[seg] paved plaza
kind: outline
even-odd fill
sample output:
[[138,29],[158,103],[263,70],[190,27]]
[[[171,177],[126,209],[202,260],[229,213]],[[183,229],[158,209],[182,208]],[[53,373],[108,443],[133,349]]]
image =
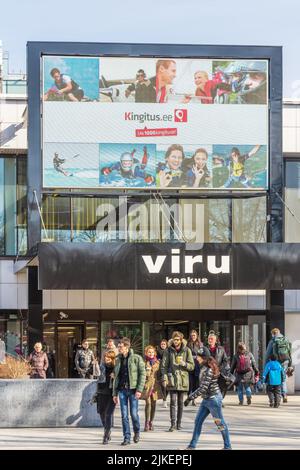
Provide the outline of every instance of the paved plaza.
[[[230,430],[233,449],[300,449],[300,395],[289,396],[288,403],[280,406],[277,410],[269,408],[266,395],[255,395],[251,406],[239,406],[236,395],[226,396],[225,402],[224,415]],[[111,443],[105,447],[101,444],[103,431],[99,428],[22,428],[7,429],[0,428],[0,450],[9,449],[77,449],[88,450],[93,449],[120,450],[125,448],[120,446],[122,439],[120,408],[117,407],[115,417],[115,426],[113,430]],[[133,450],[145,449],[152,450],[183,450],[188,443],[192,432],[195,415],[198,407],[190,406],[184,409],[183,429],[172,433],[168,432],[169,422],[169,409],[164,409],[160,400],[157,406],[157,411],[154,432],[141,432],[141,441],[137,444],[132,444],[124,449]],[[203,433],[197,449],[222,449],[222,440],[210,416],[203,428]],[[143,407],[143,402],[140,411],[141,423],[144,424]]]

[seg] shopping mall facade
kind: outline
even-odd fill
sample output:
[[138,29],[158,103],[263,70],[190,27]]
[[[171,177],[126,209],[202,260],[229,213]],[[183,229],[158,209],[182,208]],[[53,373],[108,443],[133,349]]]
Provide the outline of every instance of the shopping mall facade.
[[[73,377],[74,346],[86,337],[99,356],[108,337],[130,336],[134,346],[140,353],[148,343],[157,345],[162,338],[169,338],[173,330],[181,330],[186,338],[192,328],[198,330],[204,342],[210,329],[217,331],[229,355],[234,355],[237,342],[245,341],[262,368],[264,352],[271,328],[277,325],[293,342],[293,356],[296,367],[295,386],[300,390],[300,367],[297,363],[300,349],[300,293],[293,284],[283,285],[254,282],[264,270],[259,256],[257,272],[253,273],[247,263],[239,267],[239,274],[225,282],[218,272],[218,258],[210,271],[217,276],[206,289],[205,283],[195,287],[179,281],[169,287],[165,275],[152,282],[136,260],[138,256],[152,256],[147,266],[156,269],[156,255],[173,257],[172,274],[178,273],[175,257],[195,249],[194,255],[224,256],[240,248],[246,252],[253,247],[259,253],[259,245],[267,247],[274,243],[300,243],[300,103],[295,100],[282,100],[281,65],[281,48],[241,48],[164,46],[92,45],[92,51],[84,44],[30,43],[28,47],[28,95],[9,92],[9,87],[2,86],[0,114],[0,336],[5,342],[7,353],[26,355],[36,340],[43,340],[55,357],[55,375],[59,378]],[[265,189],[236,191],[230,190],[217,191],[176,189],[158,190],[59,188],[43,185],[41,150],[43,146],[41,128],[39,60],[42,54],[52,56],[102,56],[199,58],[210,57],[264,59],[269,61],[268,139],[269,151],[269,180]],[[112,212],[115,218],[105,225],[98,223]],[[2,84],[9,78],[2,74]],[[179,224],[180,219],[185,221],[185,226]]]

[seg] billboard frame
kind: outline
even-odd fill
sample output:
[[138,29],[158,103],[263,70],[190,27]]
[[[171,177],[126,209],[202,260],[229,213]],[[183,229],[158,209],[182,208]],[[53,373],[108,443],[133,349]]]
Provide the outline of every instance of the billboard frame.
[[[265,193],[267,196],[270,219],[268,226],[268,241],[278,242],[282,241],[282,230],[283,206],[276,194],[282,195],[283,183],[282,126],[282,46],[260,46],[167,44],[92,43],[64,42],[27,42],[28,98],[28,118],[29,122],[28,135],[28,248],[32,248],[41,240],[41,223],[37,201],[41,206],[42,196],[50,191],[42,187],[42,153],[41,102],[41,87],[42,55],[96,57],[100,56],[138,58],[138,57],[187,59],[188,58],[208,59],[258,60],[263,59],[269,61],[269,142],[268,189]],[[216,198],[220,196],[215,191],[213,195],[206,192],[206,197]],[[101,195],[99,191],[91,190],[88,194]],[[232,191],[224,190],[228,196],[232,197]],[[182,197],[182,192],[176,192],[177,197]],[[199,196],[199,190],[193,193],[195,197]],[[58,194],[65,192],[60,190],[52,192]],[[185,194],[191,195],[192,190],[187,190]],[[166,194],[171,195],[171,191],[167,189]],[[127,189],[129,193],[137,190]],[[242,195],[245,196],[245,190],[241,190]],[[121,194],[116,189],[116,195]]]

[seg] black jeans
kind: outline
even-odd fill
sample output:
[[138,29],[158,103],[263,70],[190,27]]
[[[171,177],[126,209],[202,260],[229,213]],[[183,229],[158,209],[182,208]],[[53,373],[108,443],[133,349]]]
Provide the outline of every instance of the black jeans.
[[183,400],[185,392],[183,391],[177,391],[171,390],[170,393],[170,413],[171,425],[175,427],[176,417],[176,399],[177,401],[177,425],[181,425],[182,416],[183,412]]
[[280,405],[281,397],[281,385],[275,386],[267,385],[267,393],[269,398],[270,404],[275,404],[273,405],[278,406]]
[[194,374],[194,372],[190,373],[189,374],[189,394],[190,394],[196,390],[199,386],[199,377]]
[[111,395],[109,394],[98,394],[97,401],[98,399],[98,404],[97,409],[100,415],[100,416],[105,432],[109,432],[112,426],[112,419],[115,408],[115,404]]

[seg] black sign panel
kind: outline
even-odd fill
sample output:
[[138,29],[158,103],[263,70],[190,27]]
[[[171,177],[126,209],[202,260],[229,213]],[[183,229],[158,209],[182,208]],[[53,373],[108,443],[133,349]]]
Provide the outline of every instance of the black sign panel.
[[194,245],[179,243],[152,244],[148,243],[101,243],[97,244],[79,243],[41,243],[38,250],[39,266],[39,289],[151,289],[155,290],[174,289],[203,289],[207,290],[218,289],[222,290],[237,289],[300,289],[300,244],[269,243],[255,244],[202,244]]

